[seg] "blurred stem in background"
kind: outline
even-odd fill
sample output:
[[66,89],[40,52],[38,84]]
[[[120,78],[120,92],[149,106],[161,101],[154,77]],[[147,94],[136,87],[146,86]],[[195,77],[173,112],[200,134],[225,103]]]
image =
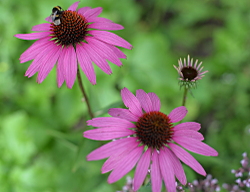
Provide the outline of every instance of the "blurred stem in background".
[[89,116],[92,118],[90,119],[94,118],[93,111],[92,113],[91,107],[89,102],[88,97],[83,86],[83,85],[79,69],[78,67],[77,72],[77,77],[79,86],[85,100],[88,110]]
[[187,97],[188,89],[185,85],[184,87],[184,92],[183,97],[182,106],[185,106]]

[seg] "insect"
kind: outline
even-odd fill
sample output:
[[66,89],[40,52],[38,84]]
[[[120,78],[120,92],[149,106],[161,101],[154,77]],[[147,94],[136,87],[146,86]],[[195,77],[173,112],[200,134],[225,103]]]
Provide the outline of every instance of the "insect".
[[59,6],[55,6],[54,8],[53,6],[51,17],[52,18],[52,22],[56,25],[60,25],[61,23],[60,18],[63,12],[63,9]]

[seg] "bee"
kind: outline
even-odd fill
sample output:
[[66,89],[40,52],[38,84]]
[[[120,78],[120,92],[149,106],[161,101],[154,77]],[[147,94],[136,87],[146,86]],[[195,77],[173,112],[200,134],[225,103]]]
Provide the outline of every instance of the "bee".
[[60,25],[61,23],[60,19],[63,12],[63,9],[59,6],[55,6],[52,10],[51,19],[52,17],[52,22],[56,25]]

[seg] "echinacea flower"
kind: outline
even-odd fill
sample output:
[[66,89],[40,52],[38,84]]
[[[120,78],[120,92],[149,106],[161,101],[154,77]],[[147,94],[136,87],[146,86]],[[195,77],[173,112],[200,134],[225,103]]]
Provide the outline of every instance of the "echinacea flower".
[[182,166],[180,160],[189,166],[198,173],[205,176],[206,172],[196,159],[185,150],[183,148],[196,153],[207,156],[217,156],[218,152],[206,144],[202,142],[203,138],[202,134],[197,131],[200,129],[200,124],[193,122],[187,122],[176,125],[173,124],[182,120],[188,112],[184,106],[178,107],[171,111],[169,115],[160,112],[161,102],[155,93],[147,93],[140,89],[136,91],[136,95],[134,95],[125,87],[121,92],[121,96],[124,103],[128,109],[116,108],[111,108],[108,113],[113,117],[100,117],[87,121],[88,126],[98,127],[95,129],[89,130],[84,132],[84,137],[95,140],[113,140],[92,152],[87,156],[87,160],[99,160],[104,158],[108,158],[102,168],[102,173],[111,172],[108,178],[109,183],[115,182],[121,178],[136,166],[135,174],[133,184],[134,190],[137,191],[140,187],[145,179],[148,172],[150,173],[153,192],[160,192],[163,179],[168,192],[176,192],[175,177],[179,180],[181,184],[185,185],[187,180]]
[[187,61],[184,57],[184,61],[183,63],[181,59],[179,59],[178,64],[179,64],[178,67],[174,65],[174,68],[178,71],[180,78],[179,78],[181,86],[186,86],[184,87],[191,88],[196,86],[196,84],[197,80],[202,79],[202,78],[206,72],[207,73],[209,71],[203,71],[202,73],[203,67],[201,67],[202,63],[201,61],[198,65],[198,60],[195,61],[194,66],[193,63],[193,57],[190,61],[190,58],[188,54]]
[[106,31],[107,30],[120,30],[124,28],[121,25],[114,23],[108,19],[100,17],[96,17],[103,11],[101,7],[94,8],[84,7],[76,10],[79,2],[76,2],[59,15],[55,14],[58,17],[56,22],[52,22],[51,16],[45,19],[51,23],[45,23],[37,25],[32,28],[32,31],[39,31],[35,33],[25,34],[16,34],[15,37],[26,40],[33,40],[38,39],[35,43],[24,52],[20,57],[20,62],[23,63],[33,59],[33,61],[24,75],[30,77],[38,72],[37,82],[40,83],[44,80],[57,62],[57,83],[59,88],[65,80],[67,87],[72,88],[76,77],[78,67],[78,63],[90,82],[96,85],[96,76],[92,62],[96,64],[103,71],[108,74],[112,73],[111,69],[107,61],[108,60],[118,66],[122,65],[120,58],[126,58],[125,54],[116,47],[122,47],[130,50],[132,47],[128,42],[113,33]]

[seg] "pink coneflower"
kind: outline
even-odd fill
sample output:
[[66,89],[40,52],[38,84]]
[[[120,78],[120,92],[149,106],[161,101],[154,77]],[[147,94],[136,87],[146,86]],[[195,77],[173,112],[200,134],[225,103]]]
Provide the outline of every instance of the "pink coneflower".
[[102,168],[102,173],[111,172],[108,178],[109,183],[115,182],[121,178],[136,166],[135,174],[133,184],[134,190],[137,191],[140,187],[145,179],[146,175],[150,173],[153,192],[161,192],[162,180],[164,180],[168,192],[176,191],[175,176],[184,186],[187,181],[180,160],[189,166],[198,173],[205,176],[206,172],[194,157],[182,148],[184,148],[195,153],[207,156],[217,156],[218,154],[214,149],[202,142],[203,138],[202,134],[197,131],[200,129],[200,124],[193,122],[187,122],[176,125],[173,124],[183,119],[188,111],[184,106],[176,108],[167,115],[159,111],[161,106],[160,101],[156,94],[152,93],[146,93],[141,89],[137,91],[135,97],[126,87],[120,92],[125,105],[129,109],[115,108],[111,108],[108,113],[113,117],[100,117],[87,121],[87,124],[98,128],[84,132],[84,137],[95,140],[112,140],[112,141],[93,151],[87,156],[87,160],[96,160],[108,158]]
[[181,59],[179,59],[178,64],[179,64],[178,67],[176,66],[173,67],[178,71],[180,78],[179,78],[181,86],[187,86],[187,88],[190,88],[196,86],[196,81],[200,79],[204,76],[204,74],[208,72],[209,71],[203,71],[202,73],[203,67],[201,67],[202,63],[201,61],[198,65],[198,60],[195,61],[194,66],[193,63],[193,57],[190,61],[190,58],[188,54],[187,61],[184,57],[184,61],[183,63]]
[[53,23],[51,17],[45,19],[51,23],[45,23],[37,25],[32,28],[32,31],[38,31],[37,33],[23,34],[16,34],[15,37],[26,40],[38,40],[21,55],[20,60],[21,63],[33,60],[33,61],[24,75],[30,77],[38,72],[37,82],[41,83],[52,69],[57,62],[57,79],[58,87],[62,86],[64,80],[69,88],[72,88],[76,77],[78,67],[77,62],[89,80],[92,84],[96,84],[96,77],[92,63],[93,62],[107,74],[111,74],[112,72],[107,60],[108,60],[118,66],[122,65],[120,58],[126,58],[125,54],[116,47],[133,48],[128,42],[113,33],[106,31],[107,30],[120,30],[124,28],[121,25],[114,23],[108,19],[100,17],[96,17],[102,12],[102,7],[95,8],[85,7],[75,10],[80,2],[76,2],[66,10],[61,12],[57,12],[53,15],[59,17]]

